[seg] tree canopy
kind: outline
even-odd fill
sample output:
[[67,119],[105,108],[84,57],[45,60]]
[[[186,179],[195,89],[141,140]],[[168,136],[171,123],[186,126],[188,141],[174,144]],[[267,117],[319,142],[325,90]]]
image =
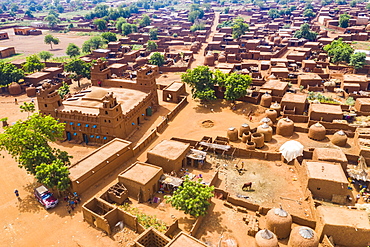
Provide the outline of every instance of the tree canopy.
[[80,55],[81,54],[80,49],[78,46],[72,43],[69,43],[69,44],[66,50],[66,54],[71,57],[76,57]]
[[349,21],[351,17],[351,16],[346,13],[345,14],[341,14],[339,18],[339,26],[343,28],[347,28],[349,25]]
[[82,51],[86,53],[88,53],[92,52],[92,51],[100,48],[104,43],[104,42],[101,36],[93,36],[88,40],[83,43],[82,47]]
[[152,56],[150,58],[149,63],[153,65],[158,65],[156,66],[161,67],[165,62],[165,60],[164,55],[158,52],[154,52]]
[[146,50],[149,51],[156,50],[158,47],[157,43],[153,41],[149,40],[147,43]]
[[344,42],[342,38],[337,39],[339,40],[335,40],[331,42],[332,43],[327,45],[322,49],[327,52],[331,59],[331,62],[334,63],[345,62],[349,63],[350,62],[350,58],[354,51],[354,49],[348,44]]
[[67,190],[70,186],[70,181],[69,177],[68,177],[70,173],[66,165],[59,159],[54,159],[50,164],[44,163],[43,163],[36,167],[36,172],[35,177],[38,181],[39,182],[50,188],[54,188],[58,190],[59,191],[63,191]]
[[208,66],[199,66],[193,69],[188,69],[181,77],[182,81],[188,84],[191,88],[192,96],[193,98],[197,98],[203,100],[212,100],[216,99],[214,87],[213,75]]
[[270,9],[268,13],[269,17],[273,19],[278,18],[281,16],[280,12],[276,9]]
[[107,29],[107,22],[103,19],[95,19],[93,22],[93,23],[96,27],[99,30],[103,30]]
[[172,196],[166,196],[165,198],[167,203],[169,203],[175,208],[183,211],[187,214],[197,217],[205,215],[210,204],[209,200],[215,195],[213,195],[214,187],[212,186],[207,186],[200,183],[201,179],[197,181],[193,181],[186,178],[182,185],[175,191]]
[[17,82],[24,77],[24,72],[22,69],[18,69],[14,64],[10,63],[5,63],[0,61],[0,87],[2,87],[7,86],[13,82]]
[[308,39],[310,41],[315,41],[317,36],[317,33],[310,30],[309,24],[307,23],[303,23],[305,24],[301,25],[300,30],[299,30],[295,32],[294,37],[301,39],[300,38]]
[[364,52],[356,52],[350,56],[350,64],[348,64],[352,66],[356,69],[360,69],[363,68],[366,63],[366,53]]
[[39,71],[45,67],[45,64],[40,61],[39,57],[35,54],[26,57],[26,61],[22,66],[22,67],[25,72],[32,73],[36,71]]
[[50,34],[49,34],[45,36],[44,39],[44,43],[49,44],[50,44],[51,48],[52,49],[53,49],[52,46],[54,44],[56,45],[60,43],[58,42],[60,42],[58,38],[55,37]]
[[157,40],[158,38],[158,30],[155,28],[151,29],[150,28],[149,35],[150,40]]
[[245,96],[247,92],[247,89],[252,82],[252,78],[248,75],[244,75],[235,73],[233,73],[229,76],[228,76],[225,82],[226,91],[225,92],[225,99],[229,100],[234,101],[239,98]]
[[56,16],[52,14],[50,14],[44,18],[44,21],[47,21],[49,26],[51,27],[55,27],[59,22],[60,24],[60,19]]
[[70,91],[70,87],[67,83],[63,82],[62,85],[57,91],[60,97],[63,99],[65,95],[67,95]]
[[315,17],[316,15],[313,11],[312,9],[306,9],[305,11],[304,9],[303,16],[305,17],[312,18],[310,17]]
[[53,54],[47,51],[42,51],[38,53],[39,58],[43,60],[45,62],[51,58],[52,56],[53,58]]
[[91,70],[91,64],[83,61],[80,59],[76,58],[74,59],[66,64],[65,64],[64,68],[67,72],[71,72],[73,73],[72,77],[73,79],[78,81],[78,85],[80,88],[80,80],[83,78],[89,78],[90,80]]
[[45,116],[39,113],[34,113],[26,121],[19,120],[12,126],[5,127],[4,133],[0,134],[0,150],[6,150],[19,164],[19,166],[25,168],[27,172],[36,175],[36,167],[43,163],[49,164],[53,162],[54,160],[59,159],[65,164],[69,164],[69,159],[70,157],[66,152],[50,147],[49,142],[53,142],[61,138],[62,138],[64,130],[64,123],[59,123],[57,120],[50,116]]
[[233,38],[236,39],[237,39],[241,36],[245,34],[245,32],[249,31],[249,25],[246,23],[244,23],[244,19],[239,17],[235,19],[233,23],[232,30]]
[[151,21],[148,15],[143,15],[142,19],[139,21],[140,28],[141,27],[145,27],[150,25],[151,23]]
[[113,42],[117,41],[117,35],[115,33],[109,32],[105,32],[101,34],[101,37],[107,42],[105,43]]

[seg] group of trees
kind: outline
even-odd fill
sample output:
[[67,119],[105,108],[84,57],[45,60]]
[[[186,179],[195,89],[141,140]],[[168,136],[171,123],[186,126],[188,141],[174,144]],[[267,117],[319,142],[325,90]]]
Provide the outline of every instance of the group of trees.
[[233,37],[234,38],[236,39],[243,35],[248,31],[249,31],[249,25],[246,23],[245,23],[243,18],[239,17],[232,20],[228,20],[221,23],[217,26],[218,28],[227,27],[232,27]]
[[358,69],[362,68],[365,64],[366,57],[366,53],[362,52],[360,52],[354,53],[354,49],[352,48],[350,44],[343,42],[343,38],[339,38],[341,39],[335,40],[326,46],[325,45],[323,49],[327,52],[331,59],[332,64],[333,63],[338,63],[343,62],[348,63],[356,69]]
[[24,77],[24,72],[22,69],[18,69],[15,65],[11,63],[7,63],[0,61],[0,87],[5,87],[12,83],[13,82],[17,82]]
[[190,8],[190,10],[188,14],[188,21],[193,23],[197,20],[198,20],[202,19],[204,15],[204,11],[200,6],[199,4],[192,4]]
[[317,37],[317,33],[310,30],[310,27],[308,23],[303,23],[305,24],[301,25],[300,30],[297,30],[294,35],[294,37],[301,39],[300,38],[308,39],[310,41],[315,41]]
[[[20,167],[26,169],[27,172],[35,176],[38,181],[51,188],[54,188],[60,191],[66,190],[70,185],[70,181],[68,177],[69,173],[67,166],[69,165],[71,156],[66,152],[59,149],[53,148],[48,143],[54,142],[62,138],[64,130],[64,123],[60,123],[51,116],[45,116],[39,113],[34,113],[25,120],[18,120],[13,126],[4,127],[5,131],[0,136],[0,150],[6,150],[18,163]],[[22,111],[33,112],[35,108],[33,103],[29,103],[21,106]]]
[[211,71],[208,66],[199,66],[195,68],[187,70],[187,72],[182,75],[182,81],[188,84],[191,88],[193,98],[197,98],[203,100],[212,100],[216,99],[215,90],[215,85],[225,89],[224,94],[225,99],[232,101],[234,101],[239,98],[245,96],[248,88],[252,81],[251,77],[248,75],[244,75],[236,73],[225,74],[218,70],[214,72]]

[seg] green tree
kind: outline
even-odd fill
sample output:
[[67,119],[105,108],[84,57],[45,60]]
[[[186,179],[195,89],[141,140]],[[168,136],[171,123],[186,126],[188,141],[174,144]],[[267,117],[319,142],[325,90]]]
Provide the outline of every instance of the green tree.
[[150,28],[149,35],[149,39],[152,40],[157,40],[158,38],[158,30],[155,28],[151,29]]
[[350,56],[350,61],[349,65],[353,66],[355,69],[359,69],[363,68],[366,63],[366,53],[364,52],[356,52]]
[[350,7],[356,7],[357,3],[355,0],[354,0],[350,2]]
[[331,62],[334,63],[345,62],[349,63],[350,61],[350,56],[353,54],[354,50],[350,45],[344,42],[342,38],[337,39],[339,40],[335,40],[331,42],[332,43],[327,45],[322,49],[327,52],[329,57],[331,58]]
[[34,113],[26,121],[18,120],[14,125],[6,127],[4,133],[0,134],[0,150],[5,150],[19,163],[19,167],[22,167],[26,169],[28,173],[35,175],[36,173],[36,167],[43,163],[49,164],[56,159],[61,159],[64,164],[70,164],[69,157],[67,153],[58,149],[54,149],[50,147],[49,142],[55,142],[63,137],[64,127],[65,123],[60,123],[52,117],[38,113]]
[[52,14],[50,14],[44,18],[44,21],[47,21],[49,26],[53,28],[54,27],[59,23],[60,23],[60,19],[54,15]]
[[86,53],[92,52],[92,51],[100,48],[104,43],[104,42],[100,36],[93,36],[88,40],[83,43],[82,47],[82,51]]
[[59,193],[59,191],[63,191],[67,190],[70,186],[70,182],[69,175],[70,173],[67,167],[60,159],[55,159],[49,164],[43,163],[36,167],[36,171],[35,178],[39,181],[37,182],[41,183],[50,188],[57,189]]
[[233,37],[234,39],[238,39],[241,36],[245,34],[245,32],[249,31],[249,25],[246,23],[244,23],[244,19],[239,17],[234,20],[234,23],[232,27],[233,31],[232,30]]
[[227,78],[228,78],[228,75],[224,73],[217,69],[213,73],[213,78],[214,84],[219,86],[221,87],[225,86]]
[[347,28],[349,25],[349,21],[351,17],[351,16],[346,13],[345,14],[341,14],[339,18],[339,26],[343,28]]
[[93,22],[93,23],[99,31],[100,30],[105,30],[107,27],[107,22],[103,19],[95,19]]
[[25,16],[29,17],[30,18],[34,18],[34,17],[30,9],[29,8],[26,12],[25,10]]
[[26,61],[22,66],[22,67],[25,72],[32,73],[36,71],[39,71],[45,67],[45,64],[40,61],[39,57],[35,54],[33,55],[29,55],[31,56],[26,57]]
[[38,53],[39,58],[45,62],[51,58],[52,56],[53,58],[53,54],[47,51],[42,51]]
[[306,9],[305,11],[304,9],[303,16],[306,17],[311,18],[316,16],[316,15],[313,11],[312,9]]
[[56,8],[58,12],[59,13],[63,13],[64,11],[64,7],[61,5],[57,5]]
[[64,68],[67,72],[71,72],[73,73],[72,77],[73,79],[78,81],[78,87],[80,87],[80,81],[82,78],[86,78],[90,79],[91,73],[91,64],[85,62],[80,59],[74,59],[66,64],[65,64]]
[[147,45],[146,50],[149,51],[156,50],[158,47],[157,43],[153,41],[149,40],[147,43]]
[[139,26],[141,27],[145,27],[150,25],[151,23],[151,21],[148,15],[143,15],[142,19],[139,21]]
[[317,34],[316,32],[310,31],[310,27],[308,23],[303,23],[305,24],[301,25],[300,30],[299,30],[295,32],[294,37],[298,38],[298,39],[302,38],[307,39],[310,41],[312,41],[316,40]]
[[122,17],[121,17],[117,19],[116,22],[116,29],[120,32],[122,32],[122,25],[125,23],[127,23],[126,19]]
[[66,50],[66,54],[72,58],[72,57],[76,57],[80,55],[81,54],[80,52],[80,48],[76,45],[72,43],[69,43],[69,44]]
[[18,69],[15,65],[11,63],[7,63],[0,61],[0,87],[4,87],[7,86],[13,82],[17,82],[24,77],[24,72],[22,69]]
[[197,31],[198,30],[203,30],[205,29],[205,25],[204,22],[200,21],[196,20],[198,21],[194,21],[196,22],[190,27],[190,31],[193,32]]
[[27,112],[28,116],[27,118],[29,118],[30,113],[33,113],[35,110],[35,104],[31,102],[30,103],[24,102],[24,104],[22,105],[20,105],[21,112]]
[[158,52],[154,52],[152,56],[150,58],[149,63],[153,65],[157,65],[159,67],[164,66],[162,65],[166,62],[165,61],[164,55]]
[[193,181],[186,178],[182,185],[175,191],[172,196],[166,196],[165,198],[167,203],[169,203],[175,208],[183,211],[187,214],[197,217],[205,215],[210,204],[209,200],[215,195],[213,195],[214,187],[212,186],[208,186],[201,184],[201,178],[197,181]]
[[276,9],[270,9],[268,12],[269,17],[273,19],[278,18],[281,16],[278,10]]
[[60,42],[58,38],[55,37],[50,34],[49,34],[45,36],[44,39],[44,43],[49,44],[50,44],[51,48],[52,49],[53,49],[52,47],[53,43],[55,45],[59,44],[59,42]]
[[370,10],[370,4],[369,2],[366,6],[366,9],[369,10]]
[[135,24],[123,23],[121,27],[122,29],[122,33],[126,36],[131,33],[135,32],[136,29],[137,31],[137,26]]
[[60,97],[63,99],[65,95],[67,95],[70,91],[70,87],[67,83],[63,82],[62,85],[57,91]]
[[197,98],[201,100],[212,100],[216,99],[214,87],[213,74],[210,70],[208,66],[199,66],[193,69],[188,69],[181,77],[182,81],[188,84],[191,88],[192,96],[193,98]]
[[226,87],[225,94],[225,99],[229,100],[234,101],[239,98],[245,96],[247,92],[247,89],[252,82],[252,78],[248,75],[244,75],[235,73],[233,73],[226,79],[225,86]]
[[105,32],[101,34],[102,38],[107,41],[105,42],[107,43],[117,41],[117,35],[115,33],[109,32]]

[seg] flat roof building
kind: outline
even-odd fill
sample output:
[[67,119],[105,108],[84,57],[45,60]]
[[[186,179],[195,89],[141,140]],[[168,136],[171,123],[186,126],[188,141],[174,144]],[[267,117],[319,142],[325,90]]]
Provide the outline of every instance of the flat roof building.
[[149,163],[162,167],[165,173],[169,173],[173,171],[178,172],[186,162],[186,155],[190,150],[190,144],[171,140],[163,140],[152,149],[148,151],[147,156]]
[[152,198],[154,194],[159,190],[159,181],[163,173],[163,169],[160,167],[146,163],[140,162],[137,161],[120,174],[119,173],[118,179],[120,183],[124,185],[127,189],[129,197],[136,199],[140,202],[145,202]]
[[368,215],[365,211],[356,210],[352,210],[340,207],[319,206],[317,209],[317,222],[315,231],[317,232],[320,237],[321,241],[324,237],[324,235],[330,236],[332,239],[335,245],[353,247],[361,247],[368,246],[370,242],[370,225]]

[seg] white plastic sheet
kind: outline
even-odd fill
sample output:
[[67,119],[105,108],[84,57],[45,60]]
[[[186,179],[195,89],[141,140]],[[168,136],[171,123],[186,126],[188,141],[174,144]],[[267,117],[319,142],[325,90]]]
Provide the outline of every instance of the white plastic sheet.
[[279,150],[282,154],[285,159],[289,162],[293,160],[298,157],[303,155],[303,150],[304,148],[302,144],[301,143],[297,141],[292,140],[286,142],[281,146]]

